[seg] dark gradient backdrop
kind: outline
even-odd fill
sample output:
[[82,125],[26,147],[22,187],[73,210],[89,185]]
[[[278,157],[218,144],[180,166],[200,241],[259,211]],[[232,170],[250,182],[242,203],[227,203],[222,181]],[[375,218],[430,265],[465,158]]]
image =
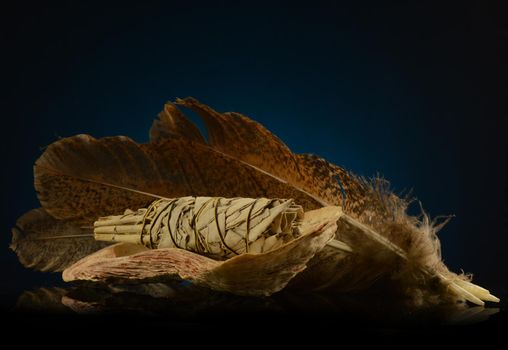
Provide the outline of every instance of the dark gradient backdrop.
[[149,126],[165,101],[192,95],[221,111],[239,111],[264,124],[297,152],[311,152],[363,175],[383,174],[397,190],[412,189],[430,215],[453,214],[457,215],[441,233],[444,260],[453,269],[474,272],[478,282],[504,297],[508,291],[507,186],[507,57],[504,50],[508,39],[502,9],[489,2],[433,4],[423,2],[344,5],[334,2],[309,2],[305,5],[272,1],[266,3],[166,1],[164,5],[102,5],[74,1],[73,5],[21,4],[15,9],[2,8],[2,49],[5,108],[2,113],[2,139],[7,143],[2,149],[2,219],[1,259],[4,302],[13,302],[15,294],[23,289],[57,282],[60,277],[23,270],[9,249],[10,229],[19,215],[38,205],[33,187],[32,166],[44,147],[58,138],[86,132],[95,136],[128,135],[141,142],[146,141]]

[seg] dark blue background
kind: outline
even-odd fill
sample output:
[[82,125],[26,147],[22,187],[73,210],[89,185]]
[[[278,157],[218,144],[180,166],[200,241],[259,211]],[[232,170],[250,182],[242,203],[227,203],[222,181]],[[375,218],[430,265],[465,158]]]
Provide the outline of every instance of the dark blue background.
[[290,2],[207,2],[175,1],[149,5],[109,5],[74,2],[70,5],[20,3],[16,8],[3,8],[2,32],[3,80],[5,84],[2,137],[6,143],[2,150],[2,218],[1,265],[3,269],[2,292],[9,301],[22,289],[57,282],[60,276],[36,273],[23,269],[9,250],[10,230],[19,215],[38,205],[33,187],[32,166],[44,147],[58,138],[86,132],[95,136],[128,135],[140,142],[146,141],[151,122],[166,101],[192,95],[220,111],[239,111],[262,123],[282,139],[293,151],[315,153],[359,174],[370,176],[379,172],[390,180],[397,191],[412,189],[430,215],[453,214],[457,216],[440,234],[445,262],[455,271],[475,272],[476,280],[503,297],[508,293],[507,184],[507,56],[505,51],[508,37],[502,10],[492,2],[450,2],[368,3],[308,2],[306,6]]

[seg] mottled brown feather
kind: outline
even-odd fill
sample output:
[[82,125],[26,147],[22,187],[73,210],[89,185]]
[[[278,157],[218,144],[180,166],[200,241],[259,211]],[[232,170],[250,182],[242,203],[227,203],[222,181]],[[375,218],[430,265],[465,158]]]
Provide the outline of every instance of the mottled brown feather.
[[296,157],[282,141],[261,125],[253,120],[237,113],[220,113],[192,98],[177,99],[177,104],[191,109],[202,118],[206,126],[208,134],[208,144],[215,149],[270,173],[293,184],[298,185],[303,175],[299,167]]
[[172,198],[181,196],[270,197],[293,198],[307,209],[319,208],[321,204],[307,194],[292,186],[231,157],[216,151],[205,145],[184,139],[172,139],[140,146],[127,137],[114,137],[99,139],[86,135],[79,135],[61,140],[51,144],[35,164],[35,184],[41,204],[54,217],[84,223],[92,222],[99,217],[147,206],[153,199],[152,197],[126,190],[128,188]]
[[341,205],[347,213],[355,215],[363,212],[368,208],[380,211],[378,199],[372,196],[368,196],[368,187],[357,177],[340,167],[314,155],[306,154],[295,154],[276,136],[259,123],[243,115],[233,112],[220,113],[192,98],[186,98],[175,101],[177,105],[189,108],[197,113],[204,121],[207,129],[209,146],[234,158],[265,171],[322,200],[323,204],[334,205]]
[[47,212],[56,218],[71,220],[84,224],[90,224],[100,216],[121,212],[128,208],[136,208],[145,206],[153,201],[153,197],[106,185],[107,184],[137,189],[148,192],[159,192],[164,185],[162,175],[158,170],[157,164],[146,154],[142,148],[129,138],[125,137],[106,138],[98,140],[88,135],[79,135],[62,139],[50,145],[36,162],[34,169],[35,187],[41,204]]

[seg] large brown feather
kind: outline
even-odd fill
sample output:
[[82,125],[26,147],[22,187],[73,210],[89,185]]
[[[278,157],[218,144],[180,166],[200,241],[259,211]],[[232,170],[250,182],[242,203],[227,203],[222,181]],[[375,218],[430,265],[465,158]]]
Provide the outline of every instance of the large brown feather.
[[177,99],[176,104],[189,108],[197,113],[204,120],[208,134],[208,145],[214,149],[269,173],[308,193],[312,194],[328,205],[341,205],[347,213],[360,217],[367,209],[382,216],[386,215],[378,197],[372,194],[369,186],[365,181],[342,168],[317,156],[309,154],[295,154],[276,136],[259,123],[241,114],[233,112],[220,113],[192,98]]
[[[319,289],[336,286],[343,290],[360,290],[368,287],[379,280],[387,281],[397,288],[411,290],[410,295],[419,295],[417,302],[427,303],[435,294],[455,300],[457,293],[443,292],[449,280],[466,279],[449,272],[441,260],[439,244],[435,234],[439,229],[423,214],[423,221],[406,214],[407,202],[387,189],[387,181],[376,179],[370,182],[354,175],[340,167],[314,155],[295,154],[278,138],[258,123],[238,113],[220,113],[192,98],[177,99],[176,104],[192,109],[202,117],[207,128],[209,146],[257,169],[267,172],[316,198],[322,203],[342,206],[345,213],[372,229],[360,230],[341,223],[336,237],[353,247],[354,253],[344,259],[343,253],[335,253],[328,247],[318,253],[309,263],[309,269],[297,278],[295,285],[300,279],[305,284],[313,283]],[[436,276],[442,276],[438,280],[445,283],[432,283]]]
[[196,196],[255,197],[274,197],[293,198],[306,208],[313,209],[320,207],[321,203],[308,194],[289,184],[220,152],[194,141],[182,139],[173,139],[146,145],[139,145],[127,137],[111,137],[98,140],[86,134],[60,140],[50,145],[45,152],[37,161],[35,167],[35,185],[41,205],[56,218],[76,221],[82,223],[90,223],[102,216],[119,213],[128,208],[133,209],[146,206],[152,201],[153,197],[129,189],[171,198],[189,195]]
[[[87,135],[78,135],[73,137],[62,139],[48,146],[45,152],[36,162],[34,169],[35,187],[41,204],[47,212],[56,218],[73,220],[85,224],[89,224],[102,214],[120,212],[133,206],[143,206],[151,202],[153,198],[145,195],[124,190],[125,186],[155,193],[160,191],[163,185],[162,175],[154,162],[138,144],[126,137],[106,138],[99,140]],[[111,184],[115,186],[109,186],[104,184]]]

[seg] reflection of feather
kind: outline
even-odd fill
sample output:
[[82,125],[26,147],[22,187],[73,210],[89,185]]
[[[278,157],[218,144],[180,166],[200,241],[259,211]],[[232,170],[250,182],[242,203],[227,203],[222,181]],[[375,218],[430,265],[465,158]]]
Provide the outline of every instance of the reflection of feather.
[[62,297],[66,295],[68,291],[62,288],[53,287],[51,288],[40,288],[35,290],[22,292],[18,299],[15,307],[16,311],[27,312],[33,313],[38,312],[46,314],[60,314],[71,313],[72,311],[62,304]]
[[[236,113],[219,113],[191,98],[167,104],[150,130],[151,143],[141,146],[126,137],[111,137],[98,140],[86,135],[80,135],[60,140],[49,146],[35,165],[35,185],[43,208],[56,218],[83,224],[89,224],[102,216],[123,212],[126,208],[135,209],[145,207],[154,199],[149,193],[165,197],[198,196],[292,198],[306,210],[332,205],[342,206],[345,214],[339,222],[336,238],[344,242],[353,249],[352,255],[336,254],[328,248],[323,249],[309,263],[309,268],[294,281],[296,286],[298,279],[313,280],[316,288],[336,288],[342,290],[361,290],[376,284],[385,283],[410,296],[422,296],[419,301],[426,302],[436,299],[481,301],[477,298],[489,300],[485,291],[476,289],[466,279],[450,272],[441,261],[439,243],[435,234],[438,229],[424,215],[422,220],[406,215],[407,202],[387,190],[384,181],[368,182],[325,160],[312,155],[293,154],[284,143],[255,121]],[[204,120],[208,133],[208,144],[204,140],[197,128],[182,114],[177,105],[193,109]]]
[[13,231],[13,236],[11,245],[11,249],[17,253],[19,259],[25,266],[42,271],[63,271],[66,267],[87,255],[107,245],[106,243],[95,241],[91,235],[91,229],[84,229],[65,221],[58,220],[49,215],[41,208],[29,211],[19,218]]

